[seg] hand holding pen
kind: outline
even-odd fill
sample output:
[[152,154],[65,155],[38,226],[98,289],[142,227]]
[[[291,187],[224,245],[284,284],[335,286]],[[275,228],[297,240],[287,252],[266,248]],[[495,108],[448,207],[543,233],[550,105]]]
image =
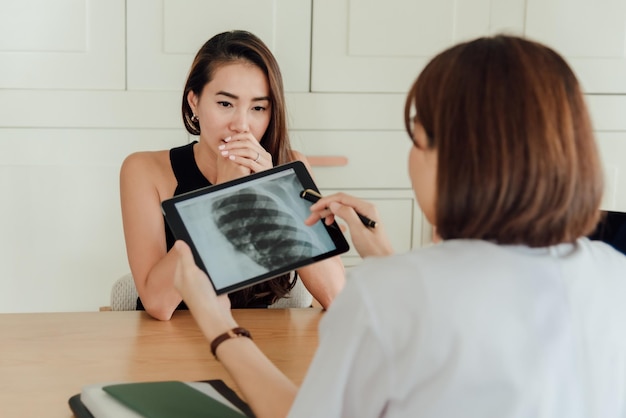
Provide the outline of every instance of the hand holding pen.
[[347,223],[353,245],[362,257],[392,255],[393,250],[379,217],[376,207],[370,203],[344,193],[338,193],[323,197],[314,190],[308,189],[301,192],[301,197],[314,202],[311,208],[312,214],[305,220],[305,224],[310,226],[322,219],[328,225],[335,221],[335,217],[339,217]]
[[[301,192],[300,196],[304,199],[309,201],[315,203],[321,199],[323,196],[314,190],[310,189],[306,189]],[[376,222],[369,218],[357,212],[356,214],[363,224],[364,226],[372,228],[376,228]]]

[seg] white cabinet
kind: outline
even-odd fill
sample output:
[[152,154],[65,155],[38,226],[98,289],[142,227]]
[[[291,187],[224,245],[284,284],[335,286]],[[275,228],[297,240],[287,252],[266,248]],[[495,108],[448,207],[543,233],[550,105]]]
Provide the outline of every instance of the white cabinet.
[[[305,129],[292,131],[292,139],[293,147],[307,156],[311,163],[326,158],[340,163],[336,165],[313,165],[313,175],[316,183],[324,195],[341,191],[375,203],[394,250],[398,252],[405,252],[424,243],[422,236],[422,214],[414,198],[408,174],[407,157],[412,143],[404,131],[380,129],[387,122],[383,116],[384,112],[378,112],[380,103],[383,107],[395,101],[398,106],[400,97],[394,96],[378,100],[374,97],[370,97],[372,105],[366,109],[357,106],[362,97],[352,96],[353,103],[349,105],[351,96],[345,97],[338,106],[330,96],[319,100],[327,106],[320,106],[325,110],[334,109],[327,118],[332,120],[334,115],[339,116],[358,109],[360,118],[343,118],[343,130],[323,130]],[[360,259],[350,240],[349,230],[345,232],[351,247],[351,251],[341,257],[347,267],[357,264]],[[359,120],[369,120],[380,128],[371,130],[358,130]],[[309,116],[315,119],[316,112],[312,111]],[[306,119],[298,121],[306,126]],[[327,120],[321,114],[319,120]],[[296,100],[303,108],[303,103]]]
[[626,93],[626,2],[618,0],[581,0],[566,2],[559,0],[528,0],[523,33],[528,36],[551,46],[564,56],[573,67],[579,78],[586,93]]
[[474,37],[488,32],[490,28],[502,24],[514,23],[520,7],[513,2],[509,1],[511,7],[498,8],[487,0],[446,1],[417,0],[413,1],[399,0],[315,0],[314,5],[312,51],[312,92],[406,92],[416,76],[430,58],[444,48],[460,40]]
[[407,172],[407,155],[412,144],[405,133],[400,131],[383,131],[379,132],[363,131],[299,131],[294,133],[294,144],[299,143],[296,148],[309,157],[341,157],[345,163],[343,165],[314,167],[316,184],[321,188],[346,189],[410,189],[411,186]]
[[[294,134],[294,146],[313,162],[314,158],[325,157],[341,158],[345,165],[329,166],[313,166],[313,175],[316,183],[324,195],[341,191],[364,199],[376,205],[394,249],[400,253],[421,245],[423,241],[414,239],[421,229],[421,212],[416,207],[407,172],[406,156],[411,145],[406,133],[397,131],[299,131]],[[354,265],[360,260],[350,241],[351,251],[342,257],[346,265]],[[349,230],[346,236],[350,242]]]
[[[421,225],[422,215],[417,204],[410,190],[360,189],[342,189],[342,191],[363,199],[375,204],[393,249],[398,253],[403,253],[411,249],[422,245],[422,223]],[[346,227],[344,233],[351,249],[341,257],[346,267],[358,264],[361,260],[351,240],[349,231]],[[329,194],[339,190],[320,189],[323,194]],[[337,220],[340,225],[345,224],[342,220]]]
[[207,0],[127,0],[128,51],[128,90],[171,90],[182,91],[189,68],[197,51],[211,36],[224,31],[236,29],[248,30],[260,37],[274,53],[282,70],[286,91],[308,91],[309,85],[311,0],[231,0],[227,1]]
[[314,4],[312,50],[312,91],[325,92],[405,92],[417,74],[434,54],[455,43],[479,36],[502,32],[524,35],[550,45],[566,57],[577,73],[587,93],[626,93],[626,2],[613,0],[581,0],[566,3],[560,0],[467,0],[463,1],[399,0],[316,0]]
[[[403,116],[405,92],[398,94],[327,93],[289,94],[287,99],[291,125],[293,147],[307,156],[311,162],[325,158],[339,162],[339,165],[313,166],[315,181],[323,192],[342,191],[362,198],[376,204],[395,250],[403,252],[430,242],[430,235],[423,233],[424,225],[423,216],[414,198],[408,173],[408,155],[412,143],[404,129]],[[360,260],[353,250],[342,258],[347,265],[354,265]]]
[[107,89],[112,90],[125,88],[125,35],[124,0],[21,0],[0,2],[0,63],[0,88],[47,89]]
[[626,212],[626,120],[624,116],[626,112],[626,96],[620,95],[590,95],[587,101],[590,108],[599,149],[604,168],[605,182],[605,192],[602,204],[602,209],[613,211]]
[[[341,134],[331,133],[332,140],[322,133],[309,140],[323,143],[323,148],[345,153],[357,147],[363,147],[364,155],[373,156],[374,146],[366,140],[358,146],[359,138],[367,138],[372,132],[361,135],[362,130],[377,130],[379,134],[402,130],[400,105],[410,85],[426,63],[438,52],[458,42],[497,33],[522,35],[549,45],[563,55],[573,68],[590,100],[606,178],[606,190],[602,207],[609,210],[626,210],[626,197],[620,191],[625,181],[626,130],[623,121],[624,98],[618,94],[626,94],[626,2],[615,0],[579,0],[568,2],[560,0],[444,0],[435,2],[430,0],[313,0],[311,92],[338,97],[342,104],[329,103],[323,110],[311,112],[338,130],[352,130]],[[339,169],[318,170],[321,183],[344,188],[356,187],[352,181],[362,180],[358,190],[395,187],[409,191],[411,186],[397,175],[401,157],[405,151],[390,141],[390,150],[380,146],[374,159],[383,165],[371,164],[371,171],[359,170],[365,167],[363,160],[355,155],[350,169],[340,176]],[[415,204],[412,246],[430,243],[432,230]],[[367,107],[382,100],[390,105],[384,110],[382,106],[372,112]],[[360,105],[349,101],[353,94],[362,94]],[[340,113],[344,119],[340,120],[334,113]],[[403,210],[400,203],[397,207],[400,214]],[[402,98],[394,98],[393,93],[399,94]]]
[[129,271],[124,244],[119,197],[119,170],[125,156],[139,149],[147,150],[162,149],[186,142],[186,134],[179,129],[86,129],[0,128],[0,192],[4,203],[0,208],[0,312],[45,311],[82,311],[97,310],[99,306],[108,305],[111,286],[116,278]]
[[[278,58],[286,84],[289,125],[295,147],[314,160],[329,157],[341,165],[315,166],[313,175],[324,194],[342,190],[375,203],[397,252],[429,243],[432,231],[414,200],[407,172],[407,154],[411,144],[404,131],[402,118],[405,95],[411,82],[432,55],[458,41],[501,31],[522,33],[552,45],[572,63],[588,93],[591,106],[608,184],[603,208],[626,211],[626,195],[620,192],[626,183],[626,72],[624,56],[626,2],[619,0],[455,0],[23,0],[0,1],[0,192],[7,202],[0,212],[0,312],[94,310],[107,303],[110,286],[117,277],[128,271],[119,206],[119,168],[124,157],[132,151],[169,148],[188,141],[180,119],[181,90],[194,54],[208,38],[223,30],[248,29],[263,39]],[[343,257],[348,266],[360,260],[353,250]]]

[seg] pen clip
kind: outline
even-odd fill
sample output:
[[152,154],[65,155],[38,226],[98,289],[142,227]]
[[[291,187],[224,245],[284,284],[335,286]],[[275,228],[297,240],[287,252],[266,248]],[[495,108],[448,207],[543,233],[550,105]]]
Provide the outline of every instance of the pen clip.
[[316,191],[312,189],[305,189],[300,193],[300,197],[305,198],[306,198],[307,195],[311,195],[314,196],[319,199],[320,198],[322,198],[322,195]]

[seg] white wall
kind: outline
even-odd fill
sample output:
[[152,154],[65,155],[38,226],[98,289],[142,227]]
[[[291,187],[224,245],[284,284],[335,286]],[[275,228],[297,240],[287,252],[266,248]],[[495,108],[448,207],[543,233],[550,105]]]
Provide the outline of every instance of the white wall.
[[[316,132],[324,130],[327,140],[343,137],[347,129],[400,130],[399,109],[389,108],[400,104],[400,95],[391,94],[356,115],[343,112],[361,102],[362,96],[309,94],[311,0],[270,0],[221,2],[210,0],[0,0],[0,193],[3,197],[0,212],[0,312],[59,311],[95,310],[109,304],[110,287],[117,278],[129,271],[125,253],[119,201],[118,172],[124,157],[134,151],[167,149],[190,141],[180,119],[181,90],[190,63],[199,46],[215,33],[232,28],[249,29],[263,38],[279,59],[288,93],[290,125],[295,145],[314,156],[327,153],[315,145]],[[389,196],[404,198],[403,212],[412,217],[413,205],[411,194],[402,189]],[[332,187],[333,167],[319,170],[319,187]],[[413,238],[411,231],[399,231],[398,248],[410,248]],[[359,188],[359,183],[347,181],[348,186]],[[240,14],[241,6],[248,8],[246,14]],[[362,168],[353,172],[356,179]],[[306,138],[314,138],[309,147]]]
[[[217,32],[233,28],[249,29],[261,36],[275,52],[285,76],[291,132],[295,146],[308,155],[338,155],[350,159],[347,167],[315,167],[317,183],[324,190],[344,189],[379,202],[398,251],[427,242],[429,230],[413,200],[403,164],[409,144],[402,127],[403,88],[435,49],[474,34],[492,32],[504,26],[522,32],[530,30],[559,45],[550,20],[556,0],[547,0],[545,14],[537,0],[507,0],[456,2],[409,1],[349,2],[345,0],[161,0],[0,0],[0,279],[0,312],[96,310],[109,303],[110,288],[115,279],[128,271],[119,207],[118,172],[123,158],[133,151],[167,149],[190,140],[180,122],[180,91],[189,65],[200,44]],[[604,208],[626,211],[626,195],[617,193],[626,180],[626,90],[626,77],[620,76],[625,59],[612,59],[606,77],[596,77],[604,59],[584,60],[575,61],[591,88],[588,95],[609,182]],[[378,33],[407,41],[391,50],[367,40],[367,25],[378,21],[386,6],[404,17],[416,6],[428,16],[438,16],[443,24],[420,26],[419,31],[431,31],[434,36],[421,36],[417,45],[408,42],[414,38],[381,29]],[[607,19],[607,31],[601,20],[590,22],[603,42],[602,54],[624,54],[624,22]],[[612,11],[602,16],[623,16],[623,5],[611,2]],[[381,176],[372,176],[371,166],[386,165]],[[412,25],[392,23],[393,29],[416,30]],[[420,51],[418,58],[403,55],[413,47]],[[577,12],[585,14],[588,1],[582,1]],[[357,262],[353,254],[346,260]]]

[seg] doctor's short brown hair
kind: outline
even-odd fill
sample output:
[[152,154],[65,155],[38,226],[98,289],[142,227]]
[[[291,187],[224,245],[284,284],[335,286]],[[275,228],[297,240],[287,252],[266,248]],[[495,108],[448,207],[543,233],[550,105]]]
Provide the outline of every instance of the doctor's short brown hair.
[[441,53],[429,62],[413,85],[407,97],[405,108],[405,126],[411,137],[414,120],[423,126],[428,138],[428,148],[436,148],[438,157],[436,210],[435,215],[438,234],[444,239],[482,239],[504,244],[521,244],[538,247],[573,241],[592,232],[597,223],[603,188],[602,172],[589,115],[578,80],[569,66],[558,53],[542,44],[514,36],[497,35],[459,44]]

